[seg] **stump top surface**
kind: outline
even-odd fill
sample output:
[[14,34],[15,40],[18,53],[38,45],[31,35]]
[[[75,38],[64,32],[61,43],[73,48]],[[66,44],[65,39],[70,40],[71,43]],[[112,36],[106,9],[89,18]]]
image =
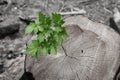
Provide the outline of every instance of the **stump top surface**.
[[117,68],[119,59],[120,51],[119,53],[120,45],[120,36],[114,31],[107,26],[106,26],[102,24],[93,22],[88,19],[81,16],[76,16],[78,17],[71,17],[65,20],[67,22],[65,23],[67,30],[67,34],[68,32],[69,36],[63,43],[63,45],[66,51],[68,56],[66,56],[61,48],[59,50],[57,55],[51,55],[46,57],[42,56],[41,57],[39,61],[34,60],[35,64],[33,65],[31,65],[31,71],[33,72],[36,79],[37,80],[87,80],[85,79],[92,80],[112,80],[113,76],[115,73],[115,68]]

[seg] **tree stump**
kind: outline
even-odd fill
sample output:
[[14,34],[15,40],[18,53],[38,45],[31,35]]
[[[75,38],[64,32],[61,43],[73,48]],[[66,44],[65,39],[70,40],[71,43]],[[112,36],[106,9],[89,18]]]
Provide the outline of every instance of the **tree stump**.
[[114,30],[107,26],[100,23],[94,22],[93,22],[87,18],[86,18],[82,16],[77,16],[73,17],[70,17],[66,19],[65,18],[65,23],[64,25],[66,26],[69,37],[63,42],[63,46],[66,52],[67,52],[67,57],[61,47],[60,50],[59,48],[57,55],[55,55],[41,56],[38,60],[29,56],[27,58],[27,71],[28,71],[32,72],[35,78],[35,80],[113,80],[114,77],[119,66],[120,58],[120,36]]

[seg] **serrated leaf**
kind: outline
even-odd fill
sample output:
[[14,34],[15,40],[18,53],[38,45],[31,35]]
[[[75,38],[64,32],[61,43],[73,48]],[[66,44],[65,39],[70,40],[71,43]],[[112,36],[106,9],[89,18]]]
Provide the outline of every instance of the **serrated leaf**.
[[52,17],[53,22],[59,22],[61,19],[61,15],[56,13],[54,13],[53,12]]
[[56,54],[57,53],[56,49],[52,46],[51,45],[50,53],[52,54]]
[[61,27],[64,23],[64,21],[63,20],[59,20],[59,21],[54,23],[55,26],[60,26]]
[[37,26],[38,30],[42,32],[44,29],[42,25],[39,25]]
[[44,41],[45,38],[44,34],[40,33],[39,32],[38,38],[40,43]]
[[56,32],[61,32],[62,30],[62,28],[60,27],[55,27]]
[[47,19],[46,17],[46,24],[50,26],[51,26],[51,20],[49,16]]
[[38,28],[36,26],[34,29],[34,34],[37,34],[38,32]]
[[59,24],[61,24],[61,25],[65,23],[63,20],[60,20]]
[[34,26],[31,22],[31,24],[28,28],[28,32],[26,28],[26,33],[29,33],[34,32],[36,36],[37,33],[37,40],[33,40],[31,44],[27,47],[26,52],[28,54],[37,57],[35,58],[39,58],[41,53],[45,54],[43,55],[48,55],[50,53],[57,53],[57,49],[58,49],[62,41],[63,40],[67,37],[67,33],[65,28],[61,26],[63,25],[61,24],[64,24],[64,22],[61,18],[61,15],[59,14],[54,13],[53,12],[52,17],[47,17],[42,13],[40,11],[39,16],[39,20],[34,23]]
[[39,14],[39,19],[40,23],[45,23],[45,16],[41,11]]
[[57,52],[57,48],[58,49],[60,45],[60,41],[58,42],[54,42],[54,47],[56,50]]
[[43,47],[42,52],[44,55],[48,55],[48,51],[46,47]]
[[63,40],[67,38],[68,37],[65,33],[63,36],[62,34],[62,38]]
[[54,33],[54,40],[58,43],[59,43],[63,40],[60,33],[56,33],[55,35]]
[[39,58],[41,53],[39,52],[41,52],[41,48],[38,48],[36,54],[36,58]]
[[49,29],[47,32],[46,30],[45,36],[49,37],[51,32]]
[[26,50],[26,54],[30,55],[35,56],[37,51],[37,48],[34,48],[30,49],[29,48]]
[[66,32],[66,27],[62,27],[62,29],[63,29],[61,33],[63,33],[63,36],[64,34],[67,38],[68,37],[67,30]]
[[54,39],[58,42],[59,41],[59,37],[58,34],[54,34]]
[[32,40],[32,42],[33,46],[38,47],[39,45],[39,41],[37,40]]
[[36,47],[31,43],[31,44],[27,46],[27,48],[32,49]]
[[31,33],[34,29],[36,25],[34,24],[36,23],[31,23],[26,27],[25,31],[25,34]]

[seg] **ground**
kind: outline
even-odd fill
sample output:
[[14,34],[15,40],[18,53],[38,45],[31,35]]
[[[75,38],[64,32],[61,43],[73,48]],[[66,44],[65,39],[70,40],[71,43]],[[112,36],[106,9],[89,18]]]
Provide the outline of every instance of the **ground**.
[[[89,18],[91,21],[102,23],[109,26],[110,24],[109,20],[112,16],[113,17],[114,12],[113,11],[115,7],[118,7],[118,9],[120,5],[120,1],[116,0],[1,0],[0,3],[0,30],[1,28],[0,35],[0,74],[1,74],[6,72],[8,76],[10,72],[12,78],[14,78],[16,71],[15,71],[11,73],[10,71],[12,71],[13,70],[15,65],[21,64],[21,68],[23,68],[23,60],[19,61],[20,58],[23,58],[24,61],[24,53],[26,45],[25,45],[27,41],[32,37],[24,35],[24,30],[27,24],[29,24],[30,21],[33,21],[37,19],[38,13],[40,11],[46,14],[46,15],[50,15],[53,12],[63,13],[61,12],[67,13],[68,11],[68,14],[62,16],[64,19],[71,16],[82,15]],[[18,63],[14,64],[14,59],[18,60]],[[0,79],[4,77],[5,73],[4,75],[0,76]],[[78,12],[78,14],[73,14],[73,12]],[[11,27],[11,25],[16,25],[18,26]],[[8,62],[8,61],[10,61],[9,65]],[[8,80],[7,78],[4,80]],[[10,67],[13,66],[13,68]],[[15,80],[17,80],[16,78]],[[3,35],[4,34],[6,35]],[[20,69],[19,70],[20,72]],[[23,70],[22,71],[23,73]]]

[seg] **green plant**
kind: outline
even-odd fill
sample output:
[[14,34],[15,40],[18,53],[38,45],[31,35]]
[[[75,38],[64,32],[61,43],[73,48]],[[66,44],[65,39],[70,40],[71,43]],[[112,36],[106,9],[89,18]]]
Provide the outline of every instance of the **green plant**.
[[32,22],[27,26],[25,30],[25,34],[34,33],[32,34],[37,35],[37,39],[36,40],[32,40],[32,43],[31,44],[27,46],[26,53],[26,54],[31,55],[37,58],[39,58],[41,53],[45,55],[52,54],[58,53],[57,52],[57,48],[58,49],[62,42],[67,36],[66,28],[63,26],[64,22],[62,19],[60,14],[54,13],[53,13],[51,17],[48,16],[47,18],[44,14],[40,12],[39,15],[39,19],[37,21],[33,22]]

